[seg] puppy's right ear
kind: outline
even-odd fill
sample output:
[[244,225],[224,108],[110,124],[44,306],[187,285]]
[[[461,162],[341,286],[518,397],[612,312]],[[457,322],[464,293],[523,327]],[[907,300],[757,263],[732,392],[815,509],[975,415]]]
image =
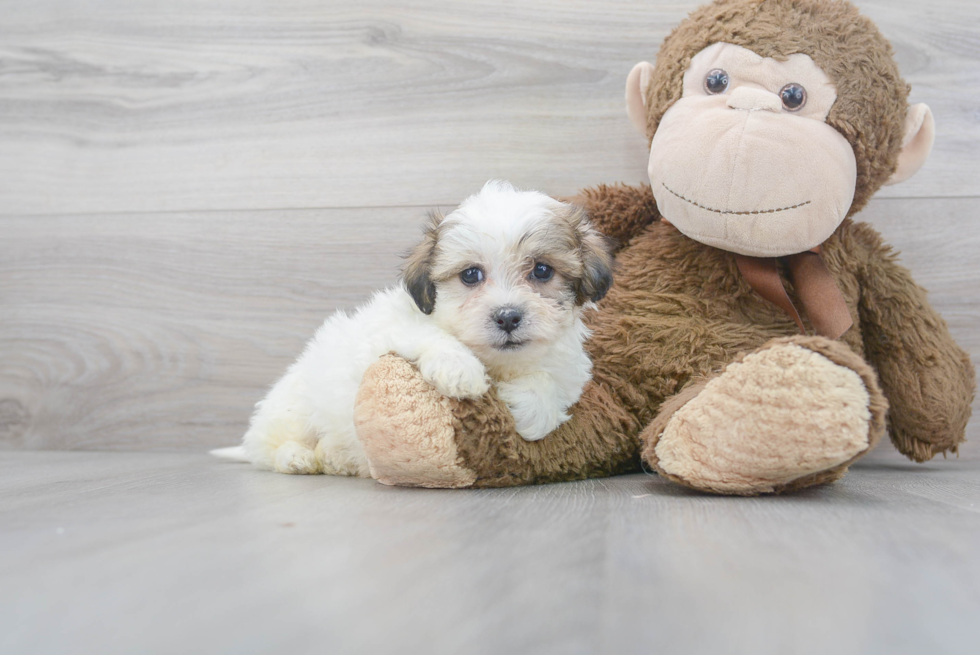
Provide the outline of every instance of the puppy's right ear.
[[402,278],[406,288],[421,311],[428,316],[434,310],[436,299],[436,287],[431,278],[431,271],[438,241],[439,227],[443,219],[442,215],[434,211],[429,213],[429,221],[423,229],[423,238],[406,257],[406,262],[403,268]]

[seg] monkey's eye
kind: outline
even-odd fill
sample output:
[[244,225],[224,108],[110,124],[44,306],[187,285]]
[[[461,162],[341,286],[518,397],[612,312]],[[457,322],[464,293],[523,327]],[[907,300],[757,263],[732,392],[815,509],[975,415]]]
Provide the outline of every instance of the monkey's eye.
[[554,274],[554,269],[549,265],[542,263],[536,263],[531,272],[531,277],[538,281],[545,282],[551,279]]
[[797,111],[805,105],[806,101],[806,91],[804,87],[796,83],[791,83],[784,86],[780,91],[780,95],[782,102],[784,108],[789,111]]
[[484,280],[484,271],[478,267],[471,267],[466,269],[460,273],[460,279],[465,285],[474,286],[478,284]]
[[712,69],[707,75],[704,82],[704,88],[708,94],[718,94],[722,93],[728,88],[729,82],[729,76],[724,70],[718,69]]

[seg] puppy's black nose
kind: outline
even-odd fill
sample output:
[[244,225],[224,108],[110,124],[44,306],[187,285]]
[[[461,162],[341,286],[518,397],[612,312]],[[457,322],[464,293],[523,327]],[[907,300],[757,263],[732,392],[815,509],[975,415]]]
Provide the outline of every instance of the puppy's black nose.
[[511,307],[506,307],[497,310],[493,315],[493,319],[499,328],[509,334],[518,327],[523,317],[521,312]]

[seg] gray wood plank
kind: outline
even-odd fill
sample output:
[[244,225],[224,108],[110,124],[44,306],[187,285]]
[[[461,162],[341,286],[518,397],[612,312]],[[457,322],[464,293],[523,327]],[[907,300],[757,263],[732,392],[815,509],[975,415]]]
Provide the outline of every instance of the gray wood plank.
[[462,491],[387,488],[368,480],[281,476],[195,454],[99,453],[0,453],[0,650],[6,653],[505,653],[862,653],[974,653],[980,636],[976,618],[980,610],[980,451],[973,447],[960,458],[913,467],[892,451],[874,453],[838,484],[788,496],[751,499],[703,496],[645,475],[519,489]]
[[[283,0],[278,2],[190,0],[134,3],[129,0],[17,0],[4,4],[0,48],[0,215],[151,211],[453,204],[489,177],[501,177],[561,195],[603,181],[641,182],[645,177],[645,147],[625,118],[622,96],[625,76],[636,61],[654,58],[663,36],[701,0],[643,2],[571,0],[451,3],[429,0],[408,5],[388,0],[357,2]],[[906,184],[884,190],[883,197],[980,196],[976,151],[980,136],[980,6],[973,0],[913,1],[859,2],[895,45],[915,101],[928,102],[935,111],[939,131],[935,155],[922,172]]]
[[315,211],[9,218],[0,219],[0,298],[3,308],[0,337],[0,447],[162,449],[193,448],[237,441],[253,405],[301,349],[316,328],[332,310],[353,307],[376,289],[395,283],[401,254],[419,237],[424,210],[416,208]]
[[[348,308],[395,280],[399,256],[415,240],[424,211],[415,208],[330,210],[0,218],[0,448],[196,450],[235,443],[243,431],[252,406],[294,358],[319,323],[335,308]],[[865,214],[903,254],[902,260],[931,292],[931,301],[943,312],[953,332],[980,368],[980,299],[976,287],[980,234],[972,228],[975,199],[915,200],[874,200]],[[972,440],[980,436],[975,418],[969,429]]]

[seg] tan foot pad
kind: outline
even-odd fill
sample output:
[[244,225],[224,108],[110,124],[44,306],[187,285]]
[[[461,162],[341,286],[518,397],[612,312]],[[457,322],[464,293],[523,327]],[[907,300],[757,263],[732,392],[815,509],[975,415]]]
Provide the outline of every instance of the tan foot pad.
[[424,381],[412,365],[400,357],[387,355],[371,366],[362,380],[355,406],[355,426],[368,460],[372,477],[387,485],[455,488],[472,486],[477,474],[463,466],[455,444],[455,423],[452,411],[452,401],[440,394]]
[[674,413],[654,449],[660,469],[695,487],[725,493],[756,493],[768,491],[804,477],[842,465],[869,448],[870,398],[862,379],[854,370],[835,363],[823,355],[792,343],[782,343],[745,357],[741,362],[731,364],[722,375],[710,381],[701,392]]

